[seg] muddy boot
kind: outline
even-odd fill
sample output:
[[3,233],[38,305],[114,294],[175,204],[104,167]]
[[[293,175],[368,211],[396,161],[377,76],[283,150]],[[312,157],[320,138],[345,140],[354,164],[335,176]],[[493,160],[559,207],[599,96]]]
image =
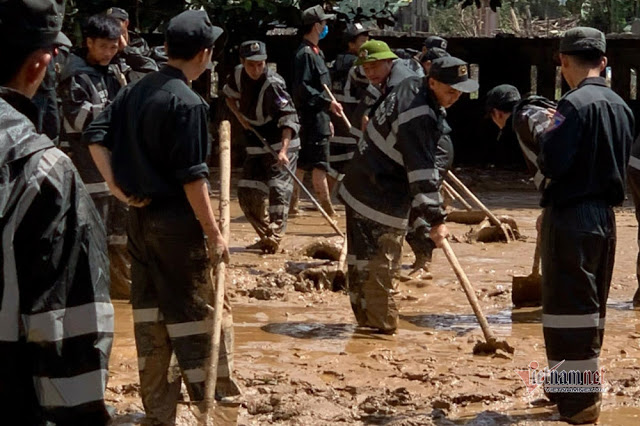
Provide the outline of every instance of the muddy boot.
[[274,254],[278,252],[279,246],[279,242],[274,239],[270,237],[267,237],[261,241],[263,244],[262,251],[265,253],[270,254]]
[[601,402],[599,401],[594,404],[581,411],[574,415],[569,417],[565,416],[561,416],[561,420],[574,425],[589,424],[597,422],[600,414],[600,408]]
[[636,291],[633,297],[633,301],[632,301],[634,309],[640,309],[640,286]]
[[263,251],[265,247],[265,243],[262,239],[250,245],[245,247],[245,249],[250,250],[259,250]]

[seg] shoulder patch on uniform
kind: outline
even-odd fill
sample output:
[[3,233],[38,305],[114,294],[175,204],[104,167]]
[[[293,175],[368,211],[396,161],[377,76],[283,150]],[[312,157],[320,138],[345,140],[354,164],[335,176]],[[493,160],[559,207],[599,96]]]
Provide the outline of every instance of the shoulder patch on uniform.
[[550,123],[546,130],[546,131],[550,131],[555,129],[561,126],[565,120],[566,119],[562,114],[557,111],[556,111],[552,118],[551,117]]

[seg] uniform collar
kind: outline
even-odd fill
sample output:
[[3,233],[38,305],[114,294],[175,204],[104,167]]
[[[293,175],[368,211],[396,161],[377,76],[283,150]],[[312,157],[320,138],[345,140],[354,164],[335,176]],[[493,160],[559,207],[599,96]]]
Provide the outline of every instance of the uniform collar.
[[586,85],[592,85],[607,86],[605,78],[601,77],[590,77],[583,79],[577,87],[578,88],[582,87]]
[[316,54],[319,54],[320,50],[318,46],[314,44],[305,38],[303,38],[303,43],[304,43],[310,47],[312,51]]
[[4,99],[8,103],[19,112],[26,116],[35,125],[38,115],[38,110],[31,100],[18,91],[4,86],[0,86],[0,98]]
[[182,70],[167,64],[165,64],[160,70],[160,72],[166,75],[174,78],[178,78],[182,80],[186,83],[188,83],[188,81]]

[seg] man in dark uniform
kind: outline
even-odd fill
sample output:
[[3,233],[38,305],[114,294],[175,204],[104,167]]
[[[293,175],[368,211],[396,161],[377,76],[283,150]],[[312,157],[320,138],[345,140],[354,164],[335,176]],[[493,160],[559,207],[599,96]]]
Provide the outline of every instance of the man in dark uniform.
[[[640,225],[640,137],[634,141],[632,148],[628,171],[629,175],[629,183],[635,208],[635,213],[637,221]],[[636,273],[638,284],[638,288],[635,293],[632,300],[633,305],[636,309],[640,308],[640,251],[637,256],[636,267]],[[640,226],[638,229],[638,245],[640,248]]]
[[495,142],[490,146],[486,146],[487,150],[490,154],[490,159],[492,163],[501,165],[507,168],[517,167],[522,165],[522,150],[513,128],[512,112],[516,104],[520,101],[521,97],[517,88],[508,84],[502,84],[493,88],[487,93],[485,103],[485,110],[487,115],[499,129]]
[[452,162],[453,154],[445,110],[457,101],[462,92],[472,92],[478,89],[478,83],[468,78],[468,65],[457,58],[447,57],[434,60],[431,70],[431,74],[426,80],[418,77],[407,79],[398,85],[378,107],[359,144],[359,149],[348,169],[338,193],[346,204],[348,251],[348,283],[351,305],[359,325],[372,328],[384,333],[394,333],[398,324],[398,311],[395,295],[397,291],[394,279],[400,265],[403,239],[408,226],[418,229],[431,226],[430,236],[437,246],[446,237],[447,229],[444,220],[446,216],[439,191],[441,183]]
[[44,133],[58,146],[61,126],[59,107],[57,92],[59,71],[64,62],[62,60],[64,56],[60,54],[63,45],[66,51],[73,46],[71,42],[61,31],[60,36],[63,42],[58,51],[58,55],[49,63],[44,79],[31,101],[38,107],[38,118],[36,124],[36,128],[39,133]]
[[430,49],[434,48],[438,48],[447,51],[448,42],[444,38],[437,36],[430,36],[425,39],[423,44],[421,53],[423,54],[427,53]]
[[[334,14],[327,14],[321,6],[317,5],[303,11],[302,15],[303,25],[302,31],[303,39],[295,54],[293,76],[293,100],[300,118],[301,128],[301,148],[297,173],[298,178],[302,181],[306,172],[311,171],[314,191],[323,209],[331,216],[335,216],[335,212],[331,203],[327,180],[327,173],[330,169],[329,162],[329,139],[332,133],[329,110],[339,115],[343,108],[340,103],[332,101],[323,86],[331,87],[331,81],[329,71],[325,63],[323,54],[318,46],[319,40],[323,39],[328,32],[327,21],[335,18]],[[296,187],[292,196],[290,213],[296,214],[300,188]]]
[[109,296],[109,278],[105,231],[91,199],[70,159],[53,145],[50,139],[36,131],[37,108],[29,101],[40,85],[58,47],[66,41],[60,34],[64,13],[64,2],[49,0],[9,0],[0,2],[0,37],[3,41],[0,78],[0,173],[3,177],[0,205],[0,232],[2,236],[0,263],[0,404],[5,424],[22,425],[106,425],[110,419],[104,399],[113,334],[113,309]]
[[612,207],[621,204],[625,196],[626,171],[634,132],[634,120],[632,112],[621,98],[606,86],[605,80],[600,76],[607,64],[605,35],[594,28],[578,27],[566,32],[560,42],[560,58],[562,75],[572,89],[562,97],[547,130],[539,137],[540,151],[538,162],[541,171],[549,181],[544,186],[541,204],[544,209],[540,222],[542,245],[541,255],[542,267],[543,328],[549,368],[557,367],[544,387],[558,407],[559,413],[569,423],[580,424],[596,422],[600,412],[600,382],[560,384],[557,376],[569,374],[595,378],[599,371],[599,355],[603,340],[607,300],[613,268],[616,242],[615,216]]
[[290,200],[293,188],[293,179],[284,166],[295,172],[300,142],[298,135],[300,127],[297,114],[283,78],[266,67],[267,52],[264,42],[254,40],[242,43],[240,47],[241,64],[237,66],[222,90],[227,97],[227,104],[245,128],[253,127],[258,133],[270,143],[273,150],[279,154],[276,160],[273,155],[252,132],[247,131],[246,157],[244,162],[242,179],[238,183],[238,198],[240,206],[247,219],[255,229],[260,239],[255,245],[248,247],[259,249],[268,253],[276,253],[286,228]]
[[[228,258],[227,246],[218,228],[209,198],[208,169],[205,159],[208,141],[208,107],[202,98],[189,88],[188,82],[198,78],[210,63],[213,46],[223,30],[213,26],[205,11],[188,10],[170,20],[166,32],[169,61],[159,72],[150,73],[135,84],[127,86],[110,106],[91,124],[84,134],[96,164],[114,195],[130,204],[128,230],[128,246],[132,260],[132,297],[135,336],[138,355],[142,401],[150,424],[174,424],[181,383],[181,379],[167,380],[167,370],[174,352],[191,400],[202,410],[209,363],[212,326],[208,305],[214,303],[210,275],[222,257]],[[233,335],[230,306],[226,303],[222,334],[216,395],[223,397],[236,395],[240,392],[232,377]]]
[[439,48],[435,47],[430,49],[425,53],[421,53],[419,60],[426,76],[428,77],[431,64],[435,59],[442,57],[451,56],[446,50]]
[[82,132],[88,125],[116,96],[121,87],[121,83],[117,76],[119,72],[116,66],[109,64],[116,53],[121,32],[120,24],[114,19],[103,15],[93,15],[83,24],[83,48],[72,51],[63,70],[59,88],[61,99],[64,129],[63,139],[69,146],[71,156],[103,220],[107,230],[110,261],[110,270],[112,298],[128,298],[130,286],[130,271],[126,245],[126,205],[110,195],[108,187],[94,163],[87,146],[81,140]]
[[106,10],[104,14],[117,20],[120,24],[122,29],[122,33],[119,44],[118,53],[111,63],[118,65],[121,72],[126,78],[128,82],[133,82],[138,80],[148,73],[159,70],[157,64],[151,57],[152,51],[145,39],[135,32],[129,29],[129,15],[127,11],[121,8],[113,7]]
[[[368,82],[364,76],[358,78],[358,67],[353,66],[360,48],[369,38],[368,28],[360,23],[347,24],[345,35],[347,46],[347,51],[338,55],[330,68],[332,84],[332,91],[335,97],[343,106],[345,115],[351,120],[359,101]],[[330,154],[329,158],[330,168],[329,174],[333,179],[330,185],[341,179],[347,165],[353,156],[358,139],[362,136],[362,132],[354,127],[349,128],[341,117],[332,114],[331,119],[334,129],[334,134],[330,139]],[[363,88],[363,77],[366,84]]]

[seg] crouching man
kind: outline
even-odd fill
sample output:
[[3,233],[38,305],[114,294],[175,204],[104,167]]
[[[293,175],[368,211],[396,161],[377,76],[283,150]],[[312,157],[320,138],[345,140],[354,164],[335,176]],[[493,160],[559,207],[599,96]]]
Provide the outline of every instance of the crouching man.
[[373,328],[383,333],[392,334],[398,327],[398,309],[395,297],[397,292],[394,278],[400,267],[403,238],[409,226],[416,229],[431,229],[430,236],[438,247],[447,234],[447,228],[444,222],[446,216],[439,191],[444,176],[451,164],[453,152],[445,110],[456,102],[463,92],[469,93],[478,89],[478,83],[468,78],[468,65],[458,58],[446,57],[434,60],[429,77],[425,79],[413,77],[404,81],[391,91],[375,112],[366,130],[355,157],[347,171],[339,193],[345,203],[346,209],[348,249],[348,282],[351,305],[359,325]]

